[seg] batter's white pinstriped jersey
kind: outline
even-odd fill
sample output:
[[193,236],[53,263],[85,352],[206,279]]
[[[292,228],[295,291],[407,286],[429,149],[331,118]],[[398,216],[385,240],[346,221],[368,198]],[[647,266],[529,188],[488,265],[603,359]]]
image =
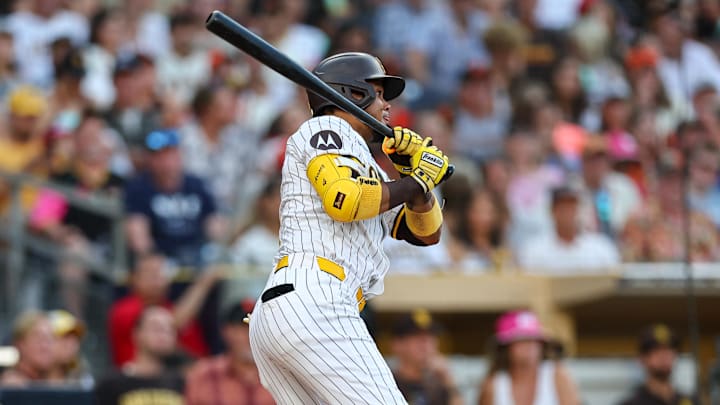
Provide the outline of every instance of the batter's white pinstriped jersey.
[[365,291],[366,298],[381,294],[383,290],[383,279],[389,267],[389,261],[384,252],[382,242],[389,232],[402,205],[371,219],[349,222],[338,222],[329,217],[325,211],[320,197],[307,176],[307,165],[314,157],[328,152],[354,158],[359,162],[355,167],[360,176],[389,180],[388,176],[375,161],[364,139],[343,119],[333,116],[319,116],[306,121],[288,141],[282,175],[280,215],[281,219],[280,238],[281,245],[276,260],[291,253],[309,253],[326,258],[342,266],[346,275],[343,294],[354,294],[359,286]]
[[[327,215],[319,195],[307,177],[307,165],[314,157],[326,153],[341,155],[342,164],[352,166],[359,176],[372,177],[387,180],[387,176],[376,163],[365,141],[346,121],[334,116],[323,116],[310,119],[288,140],[282,175],[280,248],[274,264],[284,260],[270,276],[264,293],[257,303],[250,321],[250,343],[262,383],[280,405],[312,404],[353,405],[407,405],[388,367],[359,314],[357,291],[360,286],[365,292],[365,296],[382,293],[383,278],[388,268],[388,260],[383,251],[382,241],[388,234],[401,207],[390,210],[371,219],[346,223],[336,221]],[[326,272],[319,258],[328,259],[334,266],[341,265],[344,276]]]

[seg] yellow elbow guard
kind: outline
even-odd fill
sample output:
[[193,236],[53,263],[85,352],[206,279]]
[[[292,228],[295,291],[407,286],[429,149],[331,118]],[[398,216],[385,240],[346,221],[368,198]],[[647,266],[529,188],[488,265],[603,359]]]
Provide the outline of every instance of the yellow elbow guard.
[[431,235],[438,231],[442,224],[443,220],[442,212],[436,199],[435,199],[432,207],[428,212],[418,213],[406,208],[405,212],[406,218],[406,223],[409,230],[416,236],[423,237]]
[[372,218],[379,214],[382,194],[382,186],[379,180],[365,177],[355,177],[361,164],[351,158],[334,154],[323,154],[312,159],[308,165],[307,172],[308,177],[321,198],[326,213],[335,220],[342,222],[347,222]]

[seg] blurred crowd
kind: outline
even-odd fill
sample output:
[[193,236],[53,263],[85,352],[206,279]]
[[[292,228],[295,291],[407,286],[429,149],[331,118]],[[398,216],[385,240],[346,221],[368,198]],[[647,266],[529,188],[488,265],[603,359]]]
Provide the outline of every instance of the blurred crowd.
[[[221,330],[226,349],[213,357],[194,357],[182,340],[183,333],[177,326],[177,315],[163,305],[148,305],[138,312],[132,325],[117,325],[126,329],[128,340],[122,344],[132,346],[131,355],[115,370],[93,375],[79,348],[85,334],[85,324],[66,311],[28,311],[19,316],[13,325],[12,343],[17,353],[17,362],[0,374],[0,391],[10,392],[6,403],[13,404],[13,394],[43,387],[60,387],[82,393],[72,402],[52,402],[56,403],[168,405],[243,404],[270,405],[277,403],[262,386],[250,349],[248,327],[245,318],[252,309],[252,302],[244,301],[232,306],[223,314]],[[477,405],[517,404],[578,405],[585,403],[581,390],[565,364],[562,346],[542,325],[533,312],[520,310],[505,312],[496,319],[494,334],[488,343],[486,369],[481,380],[475,382]],[[450,368],[448,357],[440,349],[440,339],[447,333],[427,310],[417,309],[396,318],[391,337],[391,368],[399,389],[410,405],[463,405],[467,397],[460,389]],[[637,358],[644,371],[644,379],[634,387],[630,384],[620,405],[638,405],[655,404],[688,405],[699,404],[698,398],[682,392],[674,385],[672,376],[681,346],[680,338],[664,324],[654,324],[641,331],[637,343]],[[42,390],[34,399],[43,403]]]
[[[247,348],[240,331],[240,303],[255,297],[263,285],[248,285],[243,277],[262,276],[271,268],[278,241],[279,176],[286,139],[309,115],[305,91],[205,30],[204,21],[212,9],[222,10],[310,70],[327,55],[351,50],[377,54],[389,72],[407,78],[407,88],[392,106],[392,121],[431,138],[455,162],[457,173],[438,190],[444,200],[445,231],[439,245],[422,249],[387,239],[392,271],[412,273],[514,271],[559,274],[613,270],[622,262],[711,262],[720,259],[720,3],[712,0],[262,0],[125,0],[14,0],[0,4],[0,215],[8,219],[14,194],[6,175],[19,174],[49,181],[52,187],[22,186],[18,191],[27,233],[61,248],[51,259],[30,250],[18,292],[22,309],[59,307],[82,325],[90,294],[101,281],[91,264],[107,264],[121,255],[128,258],[126,280],[114,286],[107,331],[113,364],[125,371],[114,382],[99,386],[109,399],[139,376],[154,375],[161,386],[178,392],[178,383],[161,372],[160,355],[179,344],[192,359],[229,352],[229,358],[199,366],[188,374],[187,395],[213,395],[203,383],[193,388],[192,379],[242,379],[245,392],[262,397],[250,370],[231,372],[228,364],[244,364]],[[120,220],[72,202],[64,190],[80,196],[105,195],[120,201],[126,215]],[[42,355],[34,373],[51,379],[55,368],[86,381],[82,362],[49,367],[50,358]],[[49,335],[54,314],[33,313],[22,318],[14,341],[36,326]],[[113,241],[115,225],[124,229],[126,251],[118,251]],[[393,167],[381,152],[375,158],[393,174]],[[180,369],[191,364],[186,357],[172,357]],[[72,336],[83,336],[80,325]]]

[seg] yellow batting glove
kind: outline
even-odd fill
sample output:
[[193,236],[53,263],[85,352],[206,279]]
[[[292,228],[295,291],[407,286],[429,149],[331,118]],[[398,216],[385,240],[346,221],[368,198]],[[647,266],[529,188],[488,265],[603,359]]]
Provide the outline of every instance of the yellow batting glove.
[[438,184],[442,182],[450,164],[447,156],[435,146],[431,146],[431,138],[426,138],[419,149],[410,158],[411,177],[418,182],[426,193],[435,188]]
[[384,138],[382,149],[390,159],[394,166],[401,176],[408,176],[412,171],[410,164],[410,156],[417,152],[422,144],[423,140],[418,134],[411,130],[399,126],[393,127],[393,137]]

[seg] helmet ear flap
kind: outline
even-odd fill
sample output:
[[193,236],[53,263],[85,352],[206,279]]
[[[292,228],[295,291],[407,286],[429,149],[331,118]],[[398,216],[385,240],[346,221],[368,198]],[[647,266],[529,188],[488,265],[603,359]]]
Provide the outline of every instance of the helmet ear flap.
[[[332,87],[336,88],[339,92],[358,106],[363,109],[367,108],[375,100],[375,90],[371,83],[354,81],[352,84],[344,83],[346,84],[332,84]],[[356,95],[362,97],[356,99]]]
[[[375,99],[375,90],[371,83],[354,81],[351,83],[335,83],[329,82],[328,84],[346,98],[358,106],[363,109],[367,108]],[[308,92],[312,112],[313,116],[321,115],[325,108],[336,105],[311,92]],[[357,98],[358,95],[362,98]]]

